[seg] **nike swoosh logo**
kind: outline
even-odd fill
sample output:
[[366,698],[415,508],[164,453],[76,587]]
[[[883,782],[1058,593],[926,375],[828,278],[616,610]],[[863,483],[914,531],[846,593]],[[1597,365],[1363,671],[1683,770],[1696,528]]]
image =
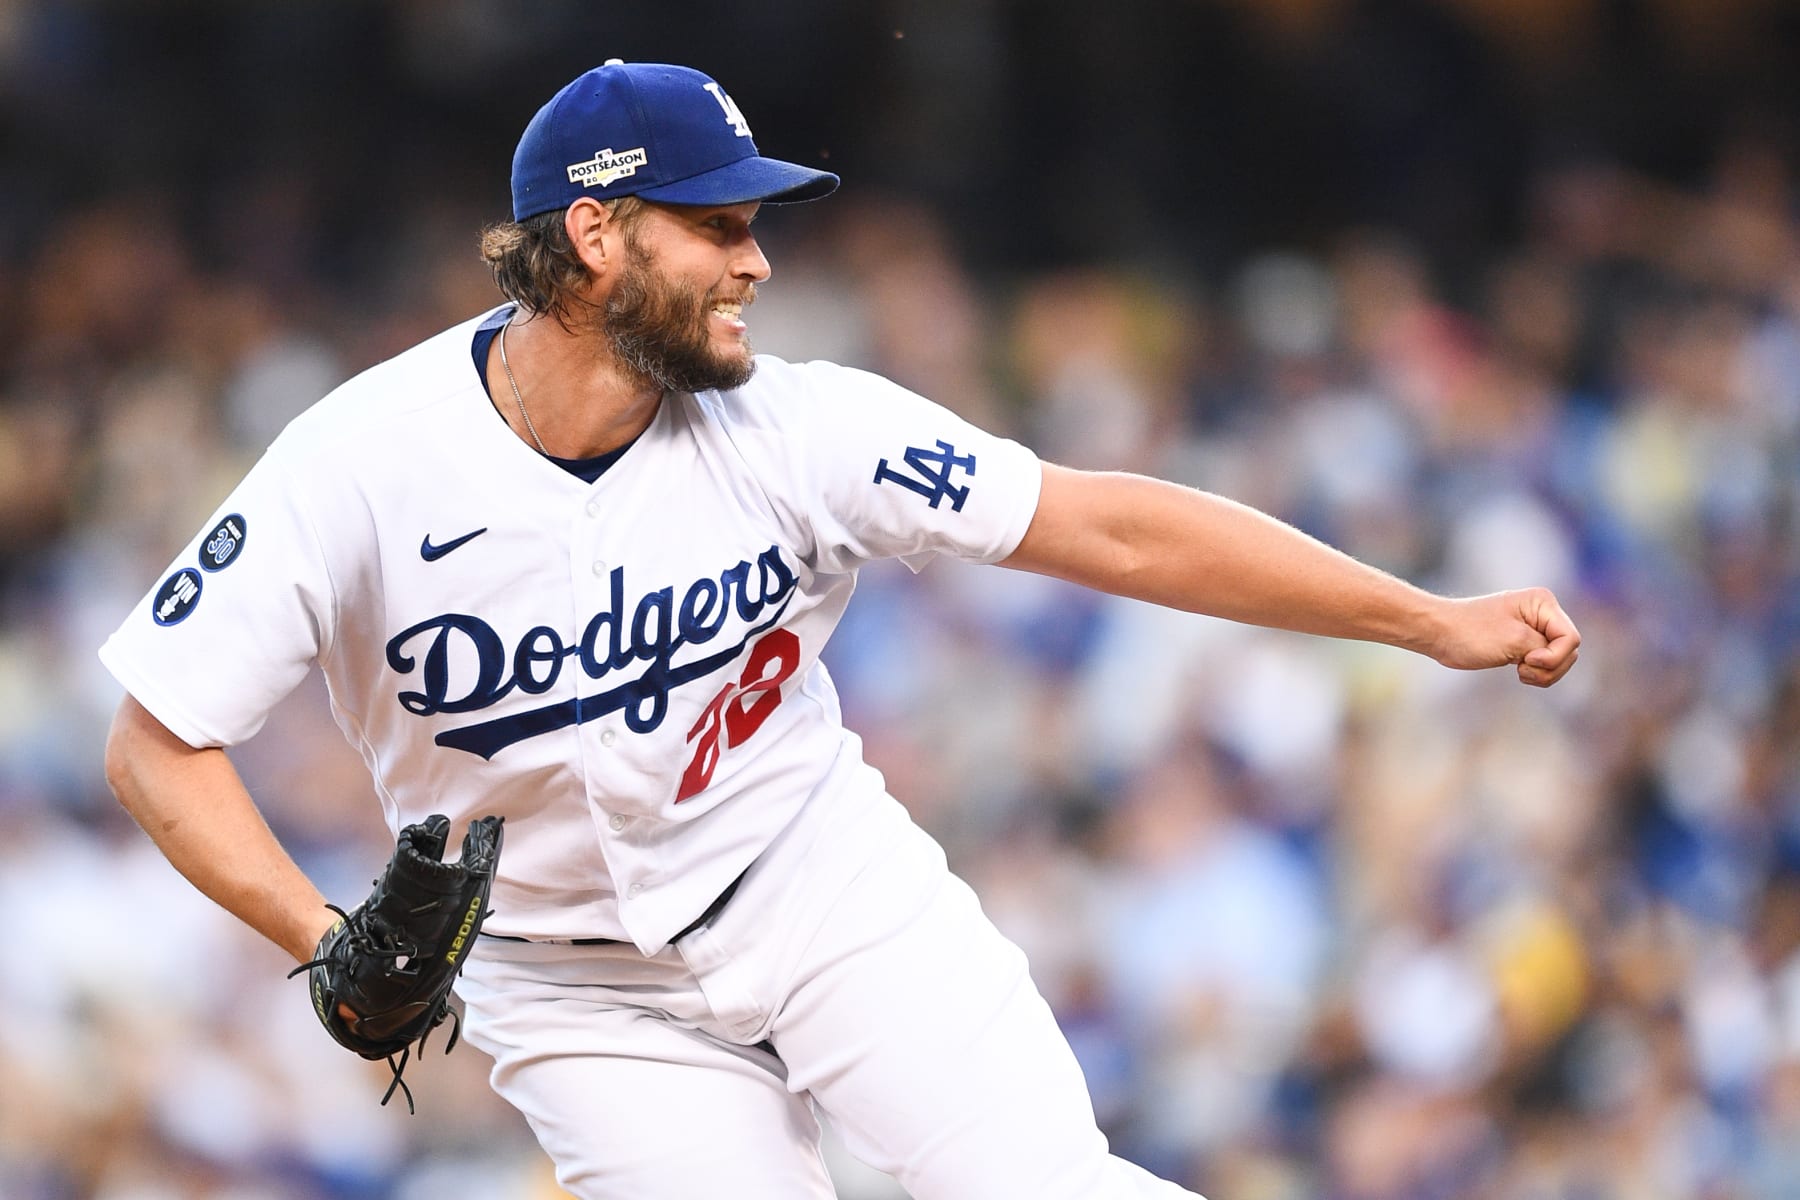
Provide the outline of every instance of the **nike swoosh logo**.
[[428,533],[421,542],[420,551],[421,558],[428,562],[434,562],[488,531],[486,526],[440,545],[433,545]]

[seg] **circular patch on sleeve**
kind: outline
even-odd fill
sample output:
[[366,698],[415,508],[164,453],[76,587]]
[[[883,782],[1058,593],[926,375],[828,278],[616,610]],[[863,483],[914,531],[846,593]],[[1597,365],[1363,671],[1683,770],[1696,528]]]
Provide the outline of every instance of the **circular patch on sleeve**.
[[201,592],[203,580],[201,574],[192,568],[182,568],[167,578],[159,588],[152,600],[151,608],[152,616],[158,625],[171,626],[185,619],[197,605]]
[[219,522],[209,533],[203,542],[199,557],[201,567],[210,572],[222,570],[236,560],[243,548],[247,534],[247,524],[240,514],[231,514]]

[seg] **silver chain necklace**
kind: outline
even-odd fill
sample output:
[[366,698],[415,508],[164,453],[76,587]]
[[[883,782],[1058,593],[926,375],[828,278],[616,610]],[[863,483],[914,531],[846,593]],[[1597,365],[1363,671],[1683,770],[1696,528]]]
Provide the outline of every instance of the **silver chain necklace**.
[[500,330],[498,341],[499,355],[504,372],[525,425],[539,451],[546,457],[551,457],[541,438],[533,425],[507,357],[506,344],[506,333],[511,323],[510,316]]

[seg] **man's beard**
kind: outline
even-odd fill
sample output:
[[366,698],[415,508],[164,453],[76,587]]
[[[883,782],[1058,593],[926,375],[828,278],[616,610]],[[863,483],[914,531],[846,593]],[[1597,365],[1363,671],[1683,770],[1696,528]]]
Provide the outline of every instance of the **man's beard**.
[[[713,346],[709,328],[711,309],[717,298],[713,292],[698,295],[674,285],[653,266],[649,254],[627,239],[625,269],[601,313],[601,328],[613,353],[623,365],[667,391],[690,392],[741,387],[754,375],[755,363],[746,341],[740,354],[723,354]],[[747,306],[754,299],[754,285],[747,286],[743,301]]]

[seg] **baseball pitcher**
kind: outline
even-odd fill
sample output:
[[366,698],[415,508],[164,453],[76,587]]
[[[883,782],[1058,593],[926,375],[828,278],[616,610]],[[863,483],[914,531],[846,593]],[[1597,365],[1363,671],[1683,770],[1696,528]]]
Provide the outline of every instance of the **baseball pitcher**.
[[[121,801],[177,868],[209,896],[293,955],[333,1036],[400,1069],[461,995],[463,1036],[493,1057],[492,1085],[527,1117],[568,1190],[587,1200],[830,1197],[817,1120],[921,1200],[1093,1200],[1190,1195],[1109,1153],[1075,1061],[1023,961],[864,760],[819,658],[866,562],[897,557],[917,570],[937,555],[1037,572],[1161,605],[1284,629],[1400,645],[1455,668],[1511,667],[1526,685],[1553,685],[1576,661],[1579,633],[1547,590],[1444,599],[1369,568],[1252,509],[1145,477],[1065,470],[880,377],[841,366],[752,357],[747,310],[770,270],[752,226],[761,205],[823,198],[837,177],[759,154],[745,115],[717,82],[689,68],[612,60],[563,87],[524,128],[512,166],[512,219],[487,229],[482,246],[505,302],[347,381],[288,427],[100,651],[126,692],[107,749],[108,775]],[[367,764],[398,848],[370,898],[322,896],[271,836],[226,756],[315,665],[324,673],[337,723]]]

